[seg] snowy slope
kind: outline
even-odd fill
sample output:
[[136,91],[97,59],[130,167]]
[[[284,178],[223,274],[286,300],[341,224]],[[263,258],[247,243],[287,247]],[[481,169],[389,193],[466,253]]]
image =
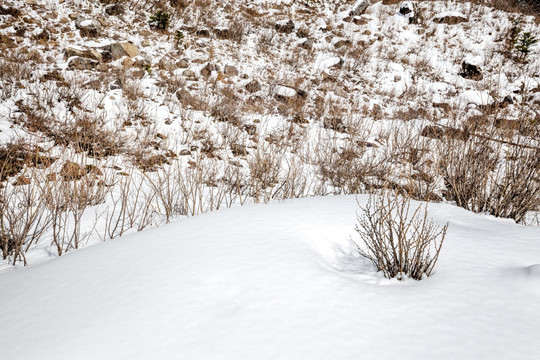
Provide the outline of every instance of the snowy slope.
[[15,268],[0,274],[0,308],[2,312],[0,331],[0,359],[395,359],[537,359],[540,352],[540,264],[540,240],[540,228],[516,225],[511,221],[473,214],[447,204],[430,204],[430,213],[438,223],[450,221],[449,233],[434,275],[426,280],[401,282],[385,280],[357,255],[349,238],[354,232],[356,203],[354,195],[288,201],[284,203],[234,208],[201,215],[155,229],[144,231],[71,253],[44,264],[27,268]]

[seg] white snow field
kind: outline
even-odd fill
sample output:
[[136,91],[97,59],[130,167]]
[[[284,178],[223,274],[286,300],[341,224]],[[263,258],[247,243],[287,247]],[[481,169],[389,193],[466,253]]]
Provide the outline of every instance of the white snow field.
[[[355,237],[356,196],[335,196],[233,208],[205,214],[73,252],[40,265],[3,271],[0,275],[0,359],[396,359],[539,359],[540,352],[540,228],[517,225],[510,221],[474,214],[447,204],[429,204],[430,214],[439,223],[450,222],[447,238],[433,276],[421,281],[386,280],[358,255],[349,236]],[[368,197],[360,196],[359,203],[365,203]]]

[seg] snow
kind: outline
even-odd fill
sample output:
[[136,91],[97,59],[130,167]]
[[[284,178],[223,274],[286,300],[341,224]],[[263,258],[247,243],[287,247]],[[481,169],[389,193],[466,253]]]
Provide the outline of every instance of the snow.
[[488,105],[493,103],[494,99],[490,96],[488,91],[467,90],[461,94],[460,99],[464,104],[472,104],[480,106],[481,105]]
[[[356,205],[355,195],[306,199],[222,210],[179,221],[156,229],[144,231],[71,253],[41,265],[4,271],[0,275],[0,306],[3,315],[0,330],[0,355],[7,359],[149,359],[393,359],[536,359],[540,350],[540,275],[540,228],[517,225],[510,221],[472,213],[447,204],[429,204],[430,214],[437,223],[450,222],[448,235],[433,276],[419,282],[386,280],[358,255],[353,243]],[[359,203],[367,202],[367,196],[359,196]]]
[[296,91],[292,88],[286,86],[278,85],[275,88],[275,94],[280,96],[287,97],[293,97],[296,95]]

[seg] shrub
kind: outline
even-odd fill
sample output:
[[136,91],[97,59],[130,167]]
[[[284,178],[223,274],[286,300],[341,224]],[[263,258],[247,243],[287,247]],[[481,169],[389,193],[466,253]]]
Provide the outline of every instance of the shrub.
[[389,279],[394,278],[404,281],[405,276],[420,281],[424,275],[430,276],[438,259],[441,248],[447,232],[448,224],[440,227],[427,217],[427,205],[420,204],[416,208],[412,207],[410,197],[399,197],[387,192],[377,196],[371,196],[365,208],[359,205],[362,211],[361,215],[357,215],[357,224],[355,229],[359,235],[364,247],[355,242],[360,254],[370,260],[378,270],[383,272],[384,276]]
[[517,50],[520,54],[520,59],[524,61],[531,51],[531,47],[538,43],[538,38],[537,38],[529,32],[523,32],[519,37],[517,40],[516,47]]
[[160,30],[164,30],[168,27],[170,18],[170,14],[160,10],[157,13],[150,17],[150,26],[153,28]]
[[175,41],[175,44],[177,48],[182,44],[184,37],[185,37],[183,32],[181,30],[177,30],[174,37]]

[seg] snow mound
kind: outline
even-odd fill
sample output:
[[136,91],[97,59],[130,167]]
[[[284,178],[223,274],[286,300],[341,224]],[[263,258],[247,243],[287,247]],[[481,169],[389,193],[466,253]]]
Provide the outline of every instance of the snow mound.
[[[70,253],[42,265],[2,272],[0,276],[0,305],[3,325],[0,329],[0,355],[6,359],[333,359],[457,359],[509,359],[536,359],[540,349],[540,294],[532,292],[515,293],[515,281],[519,274],[499,275],[505,269],[537,263],[540,252],[540,229],[479,215],[445,204],[430,204],[430,214],[437,223],[450,222],[449,232],[434,276],[419,282],[386,280],[358,255],[352,242],[357,207],[355,195],[288,201],[284,203],[242,207],[209,213]],[[358,200],[364,204],[368,197],[362,196]],[[539,264],[531,267],[536,274]]]
[[529,276],[534,277],[540,279],[540,264],[536,264],[526,267],[526,271]]

